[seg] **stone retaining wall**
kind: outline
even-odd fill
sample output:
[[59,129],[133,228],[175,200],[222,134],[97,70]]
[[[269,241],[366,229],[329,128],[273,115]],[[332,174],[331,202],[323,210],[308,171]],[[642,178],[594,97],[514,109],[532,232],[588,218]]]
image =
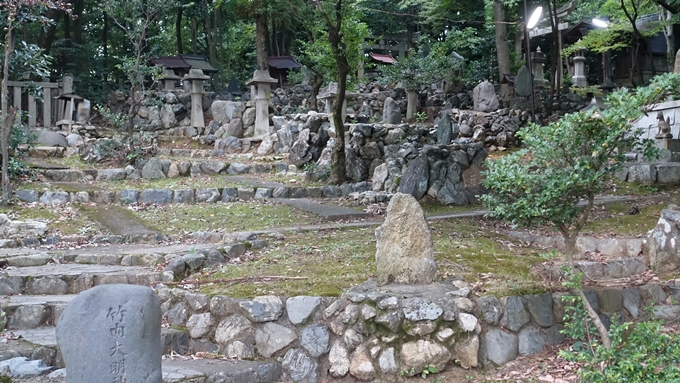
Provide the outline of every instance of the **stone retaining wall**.
[[126,189],[118,192],[101,190],[73,192],[61,191],[47,191],[43,192],[22,189],[15,191],[15,198],[21,202],[60,205],[68,203],[85,203],[94,202],[100,204],[127,204],[140,203],[151,204],[232,202],[238,200],[252,200],[274,198],[334,198],[346,196],[354,196],[366,203],[387,202],[393,194],[382,192],[371,192],[371,182],[361,182],[354,184],[344,184],[340,186],[300,187],[273,187],[204,188],[175,190],[165,189],[146,189],[142,190]]
[[622,181],[635,182],[647,185],[658,183],[661,184],[676,184],[680,183],[680,162],[663,162],[659,163],[634,163],[628,164],[615,176]]
[[[378,379],[393,381],[404,371],[407,375],[419,374],[426,365],[434,365],[440,370],[454,364],[469,368],[485,365],[502,365],[518,357],[539,352],[544,346],[558,343],[565,338],[562,334],[565,305],[561,298],[568,293],[541,294],[498,298],[494,297],[470,298],[470,286],[462,282],[421,286],[377,286],[370,281],[337,298],[303,296],[291,297],[263,296],[252,299],[236,299],[219,295],[212,297],[178,289],[162,288],[158,290],[163,312],[170,325],[186,328],[186,332],[177,331],[174,337],[166,339],[166,347],[180,353],[188,350],[219,351],[230,358],[281,360],[285,377],[297,382],[315,382],[350,376],[363,381]],[[667,300],[668,296],[680,297],[680,289],[673,286],[646,285],[640,287],[621,289],[586,290],[586,295],[607,325],[614,314],[629,321],[642,314],[645,307]],[[680,306],[655,306],[656,316],[674,319],[680,311]]]

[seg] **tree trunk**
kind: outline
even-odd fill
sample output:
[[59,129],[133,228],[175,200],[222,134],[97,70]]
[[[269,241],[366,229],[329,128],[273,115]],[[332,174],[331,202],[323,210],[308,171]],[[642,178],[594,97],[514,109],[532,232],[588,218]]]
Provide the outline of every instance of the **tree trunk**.
[[[505,23],[505,10],[503,4],[499,1],[494,1],[493,6],[493,17],[495,29],[495,42],[497,55],[499,82],[502,82],[505,74],[511,74],[510,55],[507,34],[507,26]],[[507,103],[512,96],[512,92],[508,84],[501,84],[500,96],[503,103]]]
[[184,53],[183,49],[182,32],[182,25],[183,7],[178,7],[175,24],[175,33],[177,50],[178,54],[182,54]]
[[263,70],[267,71],[269,69],[268,60],[268,55],[266,45],[268,30],[267,25],[266,18],[264,14],[256,15],[256,45],[257,67],[258,70]]
[[191,20],[190,24],[191,30],[191,43],[192,53],[194,54],[198,54],[198,25],[196,20],[194,19],[195,20]]
[[330,182],[334,184],[340,184],[344,182],[346,177],[345,133],[344,122],[342,118],[342,112],[345,96],[347,81],[347,76],[349,72],[349,66],[345,56],[341,55],[340,57],[336,57],[338,74],[338,89],[336,101],[333,107],[333,120],[336,132],[336,140],[332,152]]
[[82,44],[83,21],[82,14],[84,6],[84,0],[74,0],[72,13],[73,15],[73,39],[74,43],[78,44]]
[[[207,13],[204,19],[204,23],[205,33],[206,34],[205,39],[208,50],[208,60],[211,64],[216,65],[216,53],[215,42],[211,17],[211,13]],[[207,2],[206,1],[205,5],[208,10],[209,8]]]
[[14,120],[15,111],[13,107],[10,113],[9,107],[8,86],[9,65],[10,57],[14,49],[13,39],[14,21],[15,14],[11,14],[7,19],[8,23],[5,30],[5,48],[3,66],[3,72],[1,88],[2,92],[0,106],[1,119],[0,124],[0,153],[2,156],[2,171],[1,175],[2,197],[2,204],[5,205],[9,204],[11,199],[11,184],[8,167],[9,155],[8,141]]
[[49,9],[46,13],[46,18],[53,20],[53,23],[50,23],[45,29],[41,29],[38,39],[38,46],[44,50],[45,54],[49,54],[50,50],[55,38],[59,21],[64,12],[56,9]]

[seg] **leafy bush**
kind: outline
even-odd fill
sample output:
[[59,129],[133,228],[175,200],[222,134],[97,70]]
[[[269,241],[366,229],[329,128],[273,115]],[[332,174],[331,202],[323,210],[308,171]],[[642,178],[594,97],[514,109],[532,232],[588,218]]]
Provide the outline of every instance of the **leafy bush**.
[[680,381],[680,369],[677,365],[680,361],[680,336],[676,334],[668,334],[663,332],[662,320],[655,320],[638,323],[624,323],[620,324],[614,319],[608,332],[613,345],[609,350],[595,342],[591,347],[573,348],[571,352],[567,351],[561,351],[561,355],[568,360],[584,363],[581,372],[582,381],[590,383],[650,382],[659,383],[668,383]]

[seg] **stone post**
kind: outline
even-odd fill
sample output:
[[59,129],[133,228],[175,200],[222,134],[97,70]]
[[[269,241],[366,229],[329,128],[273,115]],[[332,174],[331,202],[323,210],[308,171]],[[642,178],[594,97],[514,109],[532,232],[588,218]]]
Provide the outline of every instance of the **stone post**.
[[418,99],[418,93],[414,90],[406,90],[407,96],[407,105],[406,120],[409,121],[413,119],[416,111]]
[[574,67],[574,74],[572,77],[572,82],[574,86],[582,88],[587,87],[587,80],[585,74],[585,64],[586,58],[580,55],[573,57]]
[[191,111],[191,126],[195,128],[204,128],[205,126],[202,103],[203,95],[203,81],[208,80],[210,77],[206,75],[199,69],[191,69],[188,74],[184,76],[183,80],[185,83],[189,83],[192,104]]
[[246,85],[251,86],[251,94],[255,102],[256,111],[256,115],[254,133],[255,136],[262,136],[270,133],[269,124],[269,107],[271,95],[271,85],[277,83],[278,81],[270,76],[268,72],[263,70],[255,70],[253,77]]

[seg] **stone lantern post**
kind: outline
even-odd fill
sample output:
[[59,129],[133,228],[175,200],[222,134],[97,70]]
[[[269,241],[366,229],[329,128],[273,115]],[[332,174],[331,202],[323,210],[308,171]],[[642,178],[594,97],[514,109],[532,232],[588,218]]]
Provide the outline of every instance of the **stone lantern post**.
[[188,74],[184,76],[182,80],[190,85],[191,103],[191,126],[195,128],[204,128],[205,126],[202,100],[204,92],[203,87],[203,82],[211,77],[204,74],[201,69],[191,69]]
[[271,85],[279,82],[270,76],[267,70],[255,70],[253,77],[246,85],[251,87],[251,95],[255,102],[256,111],[256,115],[254,131],[254,136],[261,136],[266,134],[270,134],[269,127],[269,106],[271,95]]
[[540,46],[536,48],[536,52],[531,53],[532,71],[534,78],[534,85],[541,86],[545,86],[548,82],[544,77],[544,65],[547,61],[545,54],[541,50]]
[[[325,104],[324,112],[330,115],[332,115],[335,103],[337,99],[337,83],[333,82],[330,82],[324,93],[316,97],[319,100],[323,100]],[[345,98],[342,107],[342,113],[341,115],[343,123],[345,121],[347,114],[347,100],[354,98],[357,96],[355,93],[349,92],[345,92]],[[333,119],[330,117],[331,125],[333,125]]]
[[574,74],[572,77],[572,82],[574,86],[582,88],[587,87],[587,80],[585,74],[585,63],[586,59],[580,51],[579,54],[573,58],[574,66]]
[[176,81],[183,79],[178,76],[170,69],[165,68],[161,74],[161,78],[159,82],[160,89],[165,90],[174,90],[176,87]]

